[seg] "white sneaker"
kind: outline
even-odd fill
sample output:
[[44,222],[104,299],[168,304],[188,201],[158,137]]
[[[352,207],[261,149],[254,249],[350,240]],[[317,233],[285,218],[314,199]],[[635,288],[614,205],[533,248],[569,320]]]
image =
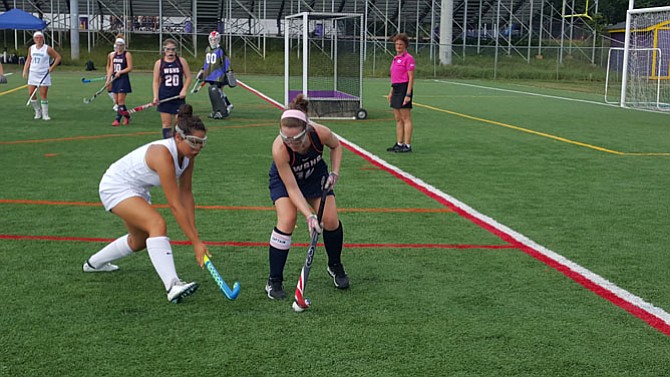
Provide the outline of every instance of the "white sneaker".
[[173,285],[167,293],[167,299],[172,303],[179,303],[183,298],[191,295],[197,290],[199,286],[196,282],[187,283],[180,280],[173,284]]
[[96,268],[95,268],[89,264],[88,259],[83,265],[83,271],[86,272],[111,272],[115,271],[119,269],[119,267],[110,263],[108,263],[100,267]]
[[41,111],[35,111],[34,119],[41,119],[42,117],[42,115]]
[[48,115],[44,115],[43,117],[42,115],[42,119],[46,121],[52,120],[51,119]]

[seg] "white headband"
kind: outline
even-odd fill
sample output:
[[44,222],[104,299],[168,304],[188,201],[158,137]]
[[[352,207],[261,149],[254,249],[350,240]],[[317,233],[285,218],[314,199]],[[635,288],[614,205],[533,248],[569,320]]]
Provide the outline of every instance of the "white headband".
[[35,33],[34,31],[33,38],[35,38],[39,36],[43,37],[43,33],[40,31],[36,31]]
[[282,113],[281,119],[290,118],[295,118],[303,121],[306,123],[308,123],[307,119],[307,115],[303,112],[299,110],[291,109],[287,110]]
[[122,38],[118,38],[115,40],[115,44],[118,44],[125,45],[125,40]]

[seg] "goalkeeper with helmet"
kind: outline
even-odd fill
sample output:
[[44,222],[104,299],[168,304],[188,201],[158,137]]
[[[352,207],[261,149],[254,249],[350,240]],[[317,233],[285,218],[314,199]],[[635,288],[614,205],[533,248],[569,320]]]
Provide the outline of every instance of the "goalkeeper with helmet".
[[209,45],[206,50],[203,68],[198,72],[197,79],[203,81],[209,84],[209,95],[212,108],[212,112],[209,117],[215,119],[222,119],[228,117],[233,108],[232,104],[224,92],[223,87],[227,85],[230,87],[236,86],[236,82],[230,68],[230,61],[224,50],[220,45],[221,35],[216,31],[212,31],[208,36]]

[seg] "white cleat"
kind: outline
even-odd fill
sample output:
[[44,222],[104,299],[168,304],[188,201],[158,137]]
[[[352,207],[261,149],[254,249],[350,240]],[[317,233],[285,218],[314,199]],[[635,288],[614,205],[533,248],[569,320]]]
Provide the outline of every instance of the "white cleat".
[[41,111],[35,111],[34,119],[36,119],[34,120],[40,119],[42,118],[42,114]]
[[48,121],[52,119],[47,115],[45,115],[41,118],[45,121]]
[[172,303],[178,303],[185,297],[192,295],[198,289],[199,285],[195,282],[186,283],[180,280],[173,284],[173,285],[167,293],[167,299]]
[[83,265],[83,271],[86,272],[111,272],[115,271],[119,269],[119,267],[110,263],[107,263],[101,267],[95,268],[89,264],[88,259]]

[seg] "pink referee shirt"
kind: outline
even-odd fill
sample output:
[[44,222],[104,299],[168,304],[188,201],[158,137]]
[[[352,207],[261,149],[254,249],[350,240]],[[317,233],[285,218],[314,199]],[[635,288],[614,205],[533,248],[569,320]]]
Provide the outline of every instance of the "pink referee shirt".
[[415,70],[415,61],[413,57],[406,50],[403,54],[395,56],[392,63],[390,68],[391,82],[393,84],[400,83],[409,82],[408,72]]

